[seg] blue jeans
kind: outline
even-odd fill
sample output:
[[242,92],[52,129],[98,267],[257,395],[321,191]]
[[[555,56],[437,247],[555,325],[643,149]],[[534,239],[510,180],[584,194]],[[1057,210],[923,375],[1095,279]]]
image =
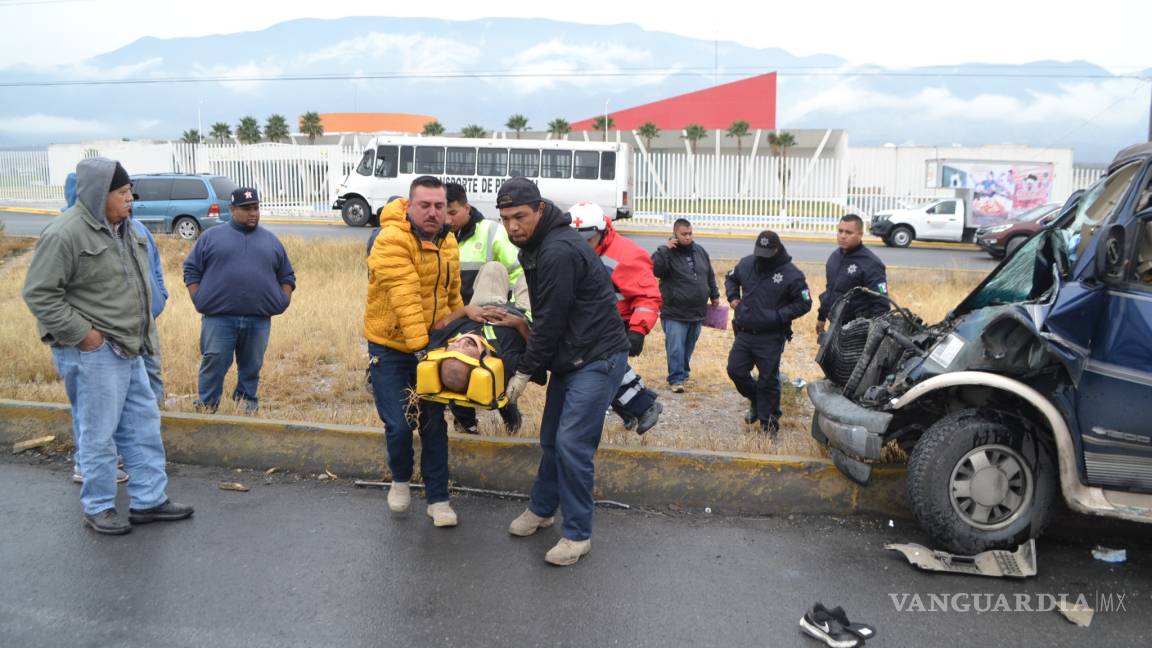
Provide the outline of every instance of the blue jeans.
[[158,408],[163,408],[165,397],[165,392],[162,377],[161,357],[158,349],[154,354],[150,355],[144,354],[141,356],[147,373],[149,383],[155,397]]
[[409,396],[415,385],[417,360],[414,355],[369,342],[371,383],[377,412],[385,427],[389,467],[393,481],[408,482],[412,478],[414,462],[413,434],[408,415],[417,415],[421,441],[421,473],[424,483],[427,504],[448,501],[448,448],[447,427],[444,416],[445,405],[421,399],[414,408],[409,405]]
[[202,319],[200,346],[202,357],[198,380],[199,404],[212,410],[218,407],[222,392],[224,379],[232,364],[234,355],[237,367],[237,384],[232,396],[233,400],[245,400],[249,411],[254,411],[258,405],[257,392],[260,372],[270,333],[271,321],[269,317],[253,316],[213,316],[205,315]]
[[584,540],[590,538],[593,509],[594,456],[600,442],[606,411],[628,367],[626,352],[621,351],[605,359],[592,362],[579,369],[562,375],[552,374],[548,384],[540,431],[540,444],[543,453],[531,494],[528,508],[537,515],[548,517],[554,515],[559,506],[563,513],[562,536],[572,540]]
[[670,385],[683,384],[690,376],[690,361],[702,328],[702,321],[691,322],[665,318],[661,318],[661,322],[665,335],[665,346],[668,369],[668,381]]
[[76,462],[84,479],[80,494],[83,509],[86,514],[94,514],[115,507],[117,452],[123,457],[125,470],[131,478],[127,485],[131,508],[142,509],[158,506],[166,501],[165,453],[160,434],[160,416],[142,358],[122,359],[106,343],[91,352],[82,352],[76,347],[52,348],[54,364],[63,381],[71,405],[76,448]]

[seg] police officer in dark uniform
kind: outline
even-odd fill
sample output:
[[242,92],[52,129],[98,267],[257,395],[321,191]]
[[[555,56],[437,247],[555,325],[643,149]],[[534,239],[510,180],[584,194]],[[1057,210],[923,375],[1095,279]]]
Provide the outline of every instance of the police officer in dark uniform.
[[[774,439],[779,432],[780,402],[779,366],[785,343],[792,337],[791,322],[807,313],[813,305],[804,274],[794,265],[776,233],[766,229],[757,237],[752,255],[744,257],[725,277],[726,296],[734,312],[733,324],[735,340],[728,358],[727,372],[740,394],[752,403],[745,420],[749,423],[759,421],[761,429]],[[750,374],[754,365],[758,371],[758,378],[754,380]]]
[[[820,306],[818,310],[817,336],[824,333],[828,316],[833,305],[852,288],[864,286],[883,295],[888,295],[885,264],[863,244],[863,220],[855,214],[847,214],[839,221],[837,232],[838,249],[831,254],[826,264],[826,291],[820,295]],[[856,293],[845,307],[840,322],[845,323],[860,317],[871,318],[889,311],[889,303],[886,299],[871,295]]]

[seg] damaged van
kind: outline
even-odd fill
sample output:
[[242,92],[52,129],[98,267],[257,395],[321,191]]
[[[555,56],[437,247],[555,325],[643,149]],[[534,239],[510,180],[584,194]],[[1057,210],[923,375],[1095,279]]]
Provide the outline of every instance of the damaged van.
[[894,445],[909,453],[906,486],[910,507],[922,527],[949,551],[971,555],[989,549],[1014,547],[1041,533],[1060,496],[1074,512],[1152,523],[1152,143],[1121,150],[1100,182],[1070,197],[1055,222],[1015,250],[940,323],[929,325],[901,307],[873,320],[839,321],[839,307],[834,307],[817,358],[827,378],[808,385],[815,411],[811,434],[829,447],[834,463],[849,479],[866,486],[885,446]]

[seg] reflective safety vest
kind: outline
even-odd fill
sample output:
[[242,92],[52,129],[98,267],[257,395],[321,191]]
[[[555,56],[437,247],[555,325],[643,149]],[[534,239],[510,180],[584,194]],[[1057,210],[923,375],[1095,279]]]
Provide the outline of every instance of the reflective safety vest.
[[505,266],[509,274],[510,289],[522,275],[523,271],[518,260],[518,249],[510,241],[502,225],[494,221],[485,219],[476,223],[472,233],[467,239],[458,242],[460,251],[461,271],[461,295],[465,304],[471,300],[472,288],[476,275],[484,264],[495,260]]

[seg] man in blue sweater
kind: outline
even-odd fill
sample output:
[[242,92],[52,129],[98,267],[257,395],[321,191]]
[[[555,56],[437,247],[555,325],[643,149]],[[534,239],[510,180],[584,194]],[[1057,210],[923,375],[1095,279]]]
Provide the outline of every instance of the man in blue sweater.
[[243,401],[248,414],[258,410],[257,388],[264,355],[269,339],[271,317],[284,312],[289,307],[296,284],[294,271],[282,244],[271,232],[259,226],[259,196],[256,189],[244,187],[231,193],[231,226],[206,230],[200,237],[184,264],[184,280],[197,311],[203,315],[200,345],[202,359],[199,373],[197,406],[211,412],[217,411],[223,388],[223,382],[235,356],[237,367],[237,385],[231,397],[236,401]]

